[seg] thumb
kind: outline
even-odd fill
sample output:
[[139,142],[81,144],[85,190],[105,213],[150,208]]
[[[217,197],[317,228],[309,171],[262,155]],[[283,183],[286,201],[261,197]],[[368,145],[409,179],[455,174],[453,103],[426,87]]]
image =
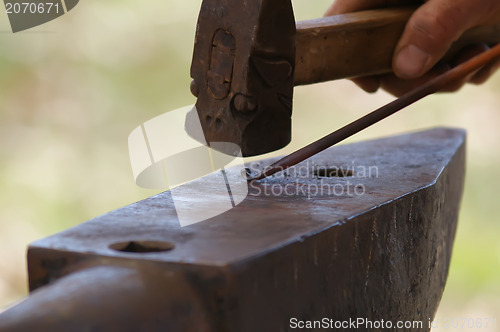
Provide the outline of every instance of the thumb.
[[418,78],[428,71],[443,57],[453,42],[459,38],[466,30],[484,20],[487,15],[485,3],[497,2],[494,0],[479,1],[475,0],[429,0],[412,15],[396,48],[393,59],[393,69],[397,76],[406,79]]

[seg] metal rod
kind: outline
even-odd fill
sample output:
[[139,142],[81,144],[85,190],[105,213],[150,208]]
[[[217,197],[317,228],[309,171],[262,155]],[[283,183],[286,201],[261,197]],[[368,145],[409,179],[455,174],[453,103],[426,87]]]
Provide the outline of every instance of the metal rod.
[[297,164],[338,143],[397,112],[419,100],[429,95],[439,91],[445,87],[473,73],[489,63],[500,57],[500,43],[490,49],[453,68],[400,97],[392,102],[366,115],[320,139],[296,151],[265,168],[255,176],[249,176],[248,181],[254,181],[263,179]]

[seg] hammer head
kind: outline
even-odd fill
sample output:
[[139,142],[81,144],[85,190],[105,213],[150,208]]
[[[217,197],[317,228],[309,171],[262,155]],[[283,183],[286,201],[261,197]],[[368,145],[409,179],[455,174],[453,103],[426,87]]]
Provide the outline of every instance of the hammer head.
[[296,28],[291,0],[203,0],[197,27],[191,72],[192,82],[191,91],[197,98],[196,108],[192,110],[198,114],[205,140],[208,144],[216,142],[229,142],[240,146],[243,156],[252,156],[274,151],[287,145],[291,139],[291,121],[294,78]]

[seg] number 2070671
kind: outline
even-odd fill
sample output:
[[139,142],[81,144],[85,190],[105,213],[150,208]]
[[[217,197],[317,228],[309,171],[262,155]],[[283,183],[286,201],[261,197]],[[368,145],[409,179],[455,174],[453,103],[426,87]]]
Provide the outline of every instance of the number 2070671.
[[22,3],[5,3],[6,11],[7,14],[42,14],[59,13],[60,8],[59,3],[51,3],[47,2],[47,3],[24,2]]

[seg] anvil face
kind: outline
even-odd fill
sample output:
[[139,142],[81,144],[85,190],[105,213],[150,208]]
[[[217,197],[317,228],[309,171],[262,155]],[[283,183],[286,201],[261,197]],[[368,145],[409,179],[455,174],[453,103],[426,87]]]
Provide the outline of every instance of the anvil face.
[[[137,258],[133,254],[118,252],[109,248],[110,244],[133,240],[167,241],[175,244],[175,249],[165,253],[152,254],[147,258],[167,263],[184,263],[220,266],[227,266],[250,258],[268,250],[273,250],[299,238],[343,223],[353,217],[388,203],[410,193],[435,184],[442,172],[464,146],[465,132],[457,130],[437,129],[429,131],[334,147],[286,171],[259,182],[249,184],[247,198],[235,208],[223,214],[192,226],[181,227],[169,191],[97,218],[70,230],[35,243],[34,247],[94,254],[122,258]],[[193,202],[192,208],[201,211],[210,209],[214,202],[225,199],[227,192],[211,191],[221,181],[217,173],[210,175],[177,187],[179,196],[183,195],[186,202]],[[246,165],[257,168],[275,161],[271,159]]]

